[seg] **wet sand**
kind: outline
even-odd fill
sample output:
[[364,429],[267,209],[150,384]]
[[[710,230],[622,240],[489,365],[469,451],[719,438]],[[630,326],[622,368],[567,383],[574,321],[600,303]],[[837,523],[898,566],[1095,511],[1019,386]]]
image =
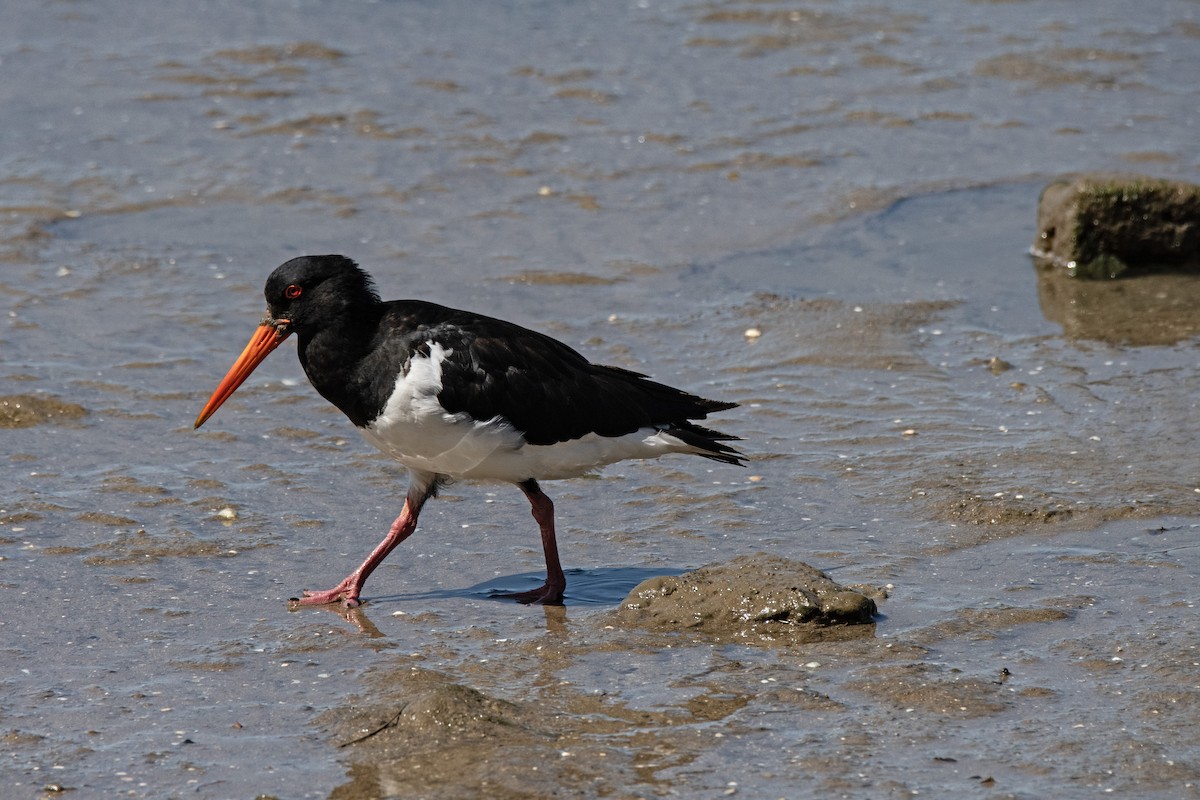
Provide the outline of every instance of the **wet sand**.
[[[0,435],[9,467],[0,494],[0,646],[9,667],[0,680],[0,793],[7,797],[893,797],[1190,797],[1200,793],[1195,575],[1200,572],[1195,277],[1168,274],[1086,286],[1035,266],[1028,256],[1041,187],[1064,173],[1117,168],[1196,182],[1200,160],[1193,119],[1200,11],[1180,0],[1147,15],[1120,3],[968,2],[931,10],[922,4],[512,4],[485,14],[467,4],[141,6],[17,3],[0,32],[0,305]],[[541,550],[524,501],[513,487],[457,484],[424,511],[421,529],[372,576],[362,610],[289,609],[286,598],[331,584],[360,561],[398,511],[406,480],[308,387],[289,345],[276,352],[201,433],[190,422],[260,317],[265,274],[302,252],[345,252],[371,269],[386,297],[416,296],[505,316],[557,336],[592,357],[742,406],[721,420],[753,457],[747,470],[680,459],[614,466],[596,478],[551,484],[569,583],[565,608],[529,608],[488,598],[490,590],[528,588],[541,579]],[[758,553],[810,565],[878,606],[869,624],[813,626],[783,637],[640,625],[620,607],[638,584],[685,586],[690,570],[728,567]]]

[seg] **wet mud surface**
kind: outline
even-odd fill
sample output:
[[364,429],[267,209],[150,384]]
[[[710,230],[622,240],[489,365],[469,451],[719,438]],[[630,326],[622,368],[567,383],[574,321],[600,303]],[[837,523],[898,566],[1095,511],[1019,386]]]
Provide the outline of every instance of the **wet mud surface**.
[[[508,4],[487,14],[464,4],[142,6],[134,22],[123,4],[16,3],[0,33],[0,456],[8,466],[0,490],[0,654],[0,795],[7,797],[787,797],[1174,798],[1200,795],[1195,575],[1200,574],[1195,276],[1162,274],[1088,285],[1035,267],[1028,255],[1041,188],[1064,173],[1117,169],[1197,182],[1200,154],[1192,125],[1200,19],[1194,2],[1165,2],[1152,17],[1121,4],[963,2],[939,9],[922,4]],[[363,609],[289,609],[286,598],[331,584],[360,562],[398,512],[406,479],[308,386],[289,346],[282,347],[200,433],[191,420],[262,314],[261,283],[274,265],[303,252],[345,252],[371,269],[385,297],[420,297],[508,317],[557,336],[591,357],[740,405],[719,426],[744,438],[748,469],[677,459],[615,465],[596,478],[550,484],[569,581],[565,607],[527,608],[489,597],[541,582],[542,550],[516,488],[459,483],[425,509],[420,530],[371,577]],[[707,566],[745,597],[771,591],[761,555],[813,567],[878,611],[865,625],[801,625],[767,638],[744,618],[719,631],[632,619],[624,600],[640,585],[685,587]]]
[[61,401],[54,398],[34,395],[10,395],[0,397],[0,428],[9,428],[28,427],[49,422],[58,422],[80,418],[87,413],[86,409],[76,404]]

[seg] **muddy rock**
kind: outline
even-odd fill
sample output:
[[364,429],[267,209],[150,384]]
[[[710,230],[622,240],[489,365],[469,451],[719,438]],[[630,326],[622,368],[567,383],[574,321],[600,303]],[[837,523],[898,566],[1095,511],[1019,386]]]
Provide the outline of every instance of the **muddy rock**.
[[876,612],[876,602],[855,590],[839,585],[822,572],[805,563],[760,553],[754,556],[740,556],[727,563],[710,566],[678,576],[661,576],[639,583],[615,613],[623,625],[636,626],[658,632],[677,631],[699,634],[721,640],[760,641],[820,639],[829,627],[871,623]]
[[1032,253],[1078,277],[1101,279],[1166,270],[1200,272],[1200,186],[1140,176],[1110,175],[1085,175],[1052,183],[1043,190],[1039,203],[1037,229]]
[[78,418],[84,416],[87,412],[83,407],[47,396],[21,394],[17,395],[0,396],[0,428],[19,428],[30,427],[44,423]]

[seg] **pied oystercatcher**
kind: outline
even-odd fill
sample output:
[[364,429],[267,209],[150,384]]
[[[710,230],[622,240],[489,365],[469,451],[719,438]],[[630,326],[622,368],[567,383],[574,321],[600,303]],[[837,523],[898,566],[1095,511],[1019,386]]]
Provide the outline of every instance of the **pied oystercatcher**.
[[198,416],[194,427],[199,428],[283,340],[296,333],[300,363],[315,389],[348,416],[368,442],[408,467],[410,482],[403,508],[381,543],[352,574],[328,591],[305,591],[300,604],[343,603],[357,607],[365,580],[396,546],[414,531],[422,506],[446,482],[458,478],[515,483],[525,494],[540,529],[548,580],[539,589],[506,595],[524,603],[560,604],[566,583],[557,550],[552,503],[537,481],[577,477],[616,461],[686,452],[730,464],[744,464],[743,454],[723,443],[739,439],[692,423],[737,404],[704,399],[620,368],[592,364],[570,347],[545,335],[499,319],[418,300],[381,301],[368,274],[343,255],[297,257],[276,268],[266,282],[267,315]]

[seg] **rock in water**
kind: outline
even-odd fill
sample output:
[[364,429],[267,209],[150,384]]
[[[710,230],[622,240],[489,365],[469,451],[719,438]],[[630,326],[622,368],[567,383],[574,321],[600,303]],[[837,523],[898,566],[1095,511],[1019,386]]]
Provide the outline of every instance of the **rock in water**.
[[761,554],[754,556],[740,556],[727,563],[710,566],[678,576],[661,576],[639,583],[616,612],[621,623],[655,630],[696,633],[722,640],[768,641],[777,639],[806,640],[819,639],[823,628],[871,623],[876,612],[875,602],[861,593],[838,584],[821,571],[806,564],[780,557]]
[[1053,182],[1042,191],[1038,212],[1038,232],[1032,250],[1034,255],[1066,269],[1075,277],[1102,279],[1162,270],[1200,271],[1200,186],[1140,176],[1104,175],[1085,175]]

